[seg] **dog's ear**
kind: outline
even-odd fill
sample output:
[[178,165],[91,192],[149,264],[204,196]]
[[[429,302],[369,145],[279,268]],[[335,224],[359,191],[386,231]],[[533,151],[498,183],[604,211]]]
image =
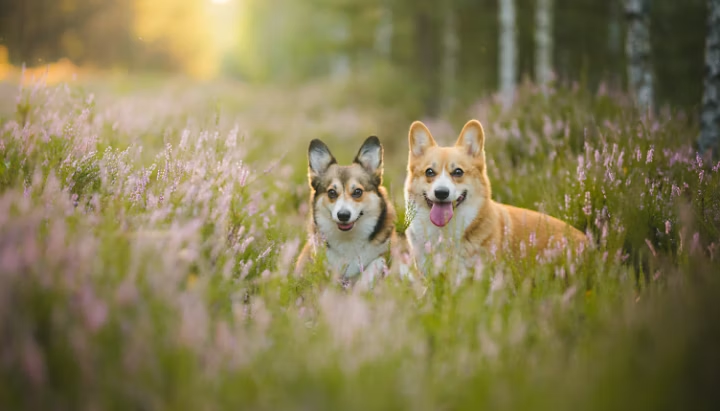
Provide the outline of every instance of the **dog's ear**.
[[410,152],[412,156],[421,156],[427,148],[437,145],[428,128],[420,121],[416,121],[411,124],[409,132],[409,142]]
[[467,122],[463,128],[456,143],[456,147],[462,147],[466,149],[468,154],[474,157],[480,156],[484,154],[484,141],[485,139],[483,127],[479,121],[473,119]]
[[381,181],[383,170],[383,148],[379,140],[376,136],[370,136],[365,141],[359,150],[354,160],[354,162],[361,165],[366,170],[373,175],[380,181]]
[[308,158],[309,170],[311,175],[319,176],[326,172],[331,165],[336,163],[336,160],[325,143],[318,139],[313,139],[309,145],[308,154]]

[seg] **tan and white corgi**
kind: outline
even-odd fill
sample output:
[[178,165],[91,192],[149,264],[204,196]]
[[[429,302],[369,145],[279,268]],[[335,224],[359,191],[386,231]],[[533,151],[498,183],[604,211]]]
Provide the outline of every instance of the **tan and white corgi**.
[[355,281],[360,273],[371,282],[380,275],[388,263],[386,259],[389,254],[391,240],[394,234],[395,211],[382,184],[383,170],[383,148],[378,138],[373,135],[365,140],[352,164],[348,166],[340,166],[326,145],[318,139],[311,141],[308,153],[311,210],[310,237],[298,260],[296,272],[300,271],[305,263],[316,255],[318,246],[325,246],[327,259],[331,267],[345,279]]
[[426,255],[440,242],[447,244],[463,259],[466,266],[474,265],[478,257],[487,252],[494,254],[509,250],[517,252],[524,247],[536,247],[537,251],[565,245],[567,241],[574,244],[586,242],[585,234],[556,218],[538,212],[497,203],[491,199],[491,187],[487,174],[484,147],[485,135],[481,123],[471,119],[463,128],[454,146],[450,147],[439,147],[427,127],[421,122],[417,121],[412,124],[409,131],[409,156],[405,192],[406,203],[412,207],[415,214],[406,232],[415,261],[421,271],[425,268]]

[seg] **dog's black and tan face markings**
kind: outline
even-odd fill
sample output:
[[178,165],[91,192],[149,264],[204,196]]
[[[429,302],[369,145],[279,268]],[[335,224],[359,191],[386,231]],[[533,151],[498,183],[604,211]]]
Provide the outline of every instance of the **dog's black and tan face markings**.
[[[351,231],[355,222],[362,218],[368,219],[385,218],[387,206],[385,197],[381,192],[383,168],[383,149],[378,137],[372,136],[365,140],[354,159],[353,163],[347,166],[339,166],[328,147],[321,141],[316,139],[311,142],[308,151],[309,182],[312,189],[313,219],[316,227],[324,221],[333,221],[341,231]],[[382,231],[382,228],[372,230],[371,240],[375,237],[377,231]],[[378,220],[378,224],[386,224]]]

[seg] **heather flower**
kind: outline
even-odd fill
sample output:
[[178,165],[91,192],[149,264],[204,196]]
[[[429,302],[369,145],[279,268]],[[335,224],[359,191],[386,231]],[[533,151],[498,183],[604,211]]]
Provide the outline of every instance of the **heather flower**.
[[702,248],[700,242],[700,234],[696,231],[693,235],[692,243],[691,246],[690,253],[693,254],[701,252]]
[[570,287],[563,293],[563,294],[561,298],[563,305],[567,305],[575,295],[577,292],[577,287],[578,286],[574,285]]
[[592,212],[592,206],[590,193],[586,191],[585,194],[584,201],[584,205],[582,209],[584,214],[587,216],[590,216]]
[[654,146],[650,146],[652,147],[648,150],[646,158],[646,164],[648,164],[652,162],[653,160],[654,150]]
[[46,381],[47,370],[44,355],[41,349],[33,337],[27,337],[22,345],[22,354],[20,359],[23,370],[27,378],[36,388],[40,388]]
[[583,157],[578,157],[578,164],[576,172],[577,172],[577,180],[580,184],[581,188],[583,186],[585,179],[586,181],[586,176],[585,172],[584,165]]

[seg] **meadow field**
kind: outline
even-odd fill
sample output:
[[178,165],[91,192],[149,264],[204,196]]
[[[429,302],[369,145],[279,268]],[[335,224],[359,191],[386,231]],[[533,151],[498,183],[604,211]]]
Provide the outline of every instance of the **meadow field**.
[[466,120],[477,117],[485,127],[489,174],[495,200],[550,213],[591,234],[597,246],[579,259],[566,255],[543,259],[529,247],[526,254],[487,261],[469,276],[458,276],[448,255],[434,255],[432,273],[405,278],[394,265],[371,290],[345,289],[320,260],[300,274],[292,272],[295,259],[305,240],[308,210],[307,147],[312,138],[323,138],[341,163],[350,162],[365,137],[376,134],[385,146],[385,181],[400,214],[399,230],[406,226],[402,191],[407,155],[407,133],[415,102],[398,88],[372,89],[363,78],[344,84],[319,82],[293,87],[247,85],[226,81],[196,84],[181,80],[134,79],[57,85],[0,83],[0,410],[505,410],[677,410],[718,409],[720,392],[720,164],[696,155],[697,114],[664,107],[651,117],[638,115],[624,96],[573,85],[542,92],[528,83],[520,88],[514,108],[504,111],[491,96],[460,107],[447,119],[426,122],[439,142],[452,143]]

